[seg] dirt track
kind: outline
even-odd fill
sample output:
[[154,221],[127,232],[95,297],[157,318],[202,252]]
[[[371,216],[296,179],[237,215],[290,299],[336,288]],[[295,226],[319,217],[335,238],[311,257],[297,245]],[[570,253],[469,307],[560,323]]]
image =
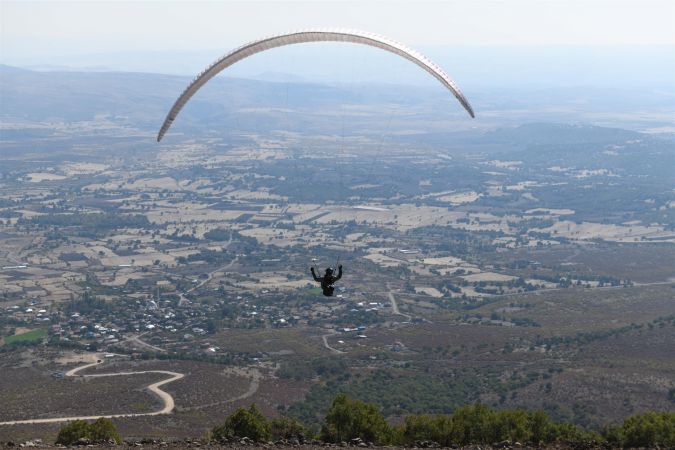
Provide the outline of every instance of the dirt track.
[[34,419],[0,422],[0,425],[36,424],[65,422],[76,420],[94,420],[101,417],[110,418],[152,416],[172,413],[175,407],[175,403],[173,397],[168,393],[160,389],[160,387],[184,377],[184,374],[170,371],[156,370],[141,371],[83,375],[78,375],[79,372],[102,363],[102,355],[97,355],[95,361],[75,368],[65,373],[65,377],[74,377],[78,376],[92,378],[135,375],[139,374],[158,373],[168,375],[171,377],[150,385],[146,388],[158,397],[163,403],[163,407],[156,411],[145,413],[126,413],[92,416],[82,416]]
[[231,368],[224,371],[224,372],[242,376],[250,376],[251,380],[247,391],[240,395],[228,399],[191,407],[179,408],[179,411],[198,410],[235,402],[241,400],[251,397],[259,390],[260,382],[263,376],[259,371],[255,369],[251,370],[238,368]]

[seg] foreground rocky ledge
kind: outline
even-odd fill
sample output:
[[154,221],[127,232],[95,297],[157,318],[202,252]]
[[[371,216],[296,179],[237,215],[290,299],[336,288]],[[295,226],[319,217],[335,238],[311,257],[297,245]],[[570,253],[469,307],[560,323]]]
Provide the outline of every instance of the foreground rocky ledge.
[[[418,442],[413,446],[406,447],[386,446],[378,446],[356,439],[349,442],[335,443],[325,443],[318,441],[300,444],[297,440],[262,443],[243,438],[225,442],[209,442],[197,439],[188,439],[172,441],[167,441],[158,439],[126,440],[123,444],[107,443],[92,443],[87,440],[81,440],[77,445],[70,447],[45,443],[38,439],[19,443],[13,442],[0,442],[0,449],[37,448],[85,448],[116,449],[177,449],[182,448],[205,449],[244,449],[251,450],[281,448],[304,450],[332,448],[359,449],[368,448],[393,450],[437,448],[444,448],[433,442],[427,441]],[[532,450],[536,449],[547,450],[589,450],[596,449],[608,450],[613,448],[593,442],[558,443],[539,446],[526,445],[516,442],[504,441],[490,445],[475,445],[444,447],[446,448],[470,450],[506,450],[511,449]]]

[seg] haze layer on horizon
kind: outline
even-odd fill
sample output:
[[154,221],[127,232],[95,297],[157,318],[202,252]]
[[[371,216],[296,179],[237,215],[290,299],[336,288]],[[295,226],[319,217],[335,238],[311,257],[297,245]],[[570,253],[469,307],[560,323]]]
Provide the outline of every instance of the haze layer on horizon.
[[[106,1],[73,2],[59,1],[1,1],[0,63],[44,70],[108,70],[193,75],[231,48],[261,37],[290,30],[320,27],[339,27],[361,29],[380,33],[419,49],[441,65],[462,84],[560,86],[672,86],[675,75],[675,3],[667,0],[566,0],[390,1],[344,1],[336,0],[298,1],[146,1],[140,2]],[[434,83],[406,62],[373,49],[337,44],[311,44],[278,49],[257,55],[229,69],[227,75],[236,77],[331,82],[384,82],[411,84]],[[382,80],[381,68],[386,68],[387,78]]]

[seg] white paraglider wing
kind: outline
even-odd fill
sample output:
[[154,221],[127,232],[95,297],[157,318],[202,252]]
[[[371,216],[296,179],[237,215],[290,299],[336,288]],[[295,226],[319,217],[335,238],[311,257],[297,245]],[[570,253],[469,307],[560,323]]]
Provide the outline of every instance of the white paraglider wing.
[[346,42],[373,46],[393,53],[409,60],[428,72],[449,89],[470,115],[474,118],[474,113],[470,105],[457,86],[440,67],[419,53],[399,43],[389,39],[372,33],[350,30],[308,30],[273,36],[249,43],[236,49],[219,59],[196,77],[178,98],[169,112],[157,136],[158,143],[168,130],[182,108],[193,95],[207,82],[221,71],[239,61],[257,53],[277,47],[301,43],[326,41],[337,42]]

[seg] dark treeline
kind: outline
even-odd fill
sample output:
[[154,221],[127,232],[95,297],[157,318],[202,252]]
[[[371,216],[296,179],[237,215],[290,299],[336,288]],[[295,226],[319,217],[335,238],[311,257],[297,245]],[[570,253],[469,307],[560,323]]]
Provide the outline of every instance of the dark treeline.
[[623,447],[653,447],[658,446],[672,448],[675,444],[675,412],[648,412],[626,418],[621,425],[608,427],[598,432],[585,430],[572,424],[552,421],[544,411],[508,410],[494,410],[480,403],[456,409],[452,414],[436,415],[408,415],[400,426],[391,426],[376,405],[352,399],[341,393],[333,401],[325,416],[319,431],[308,429],[294,419],[285,417],[268,420],[254,404],[249,408],[240,408],[226,418],[224,423],[214,428],[211,435],[214,440],[223,441],[245,437],[258,441],[296,439],[301,442],[318,439],[324,442],[338,443],[358,440],[379,445],[392,445],[409,446],[424,442],[432,442],[445,447],[475,444],[492,444],[507,441],[537,445],[561,442],[572,444],[587,443]]
[[145,215],[138,214],[94,213],[81,214],[48,214],[34,217],[30,219],[18,219],[18,225],[33,225],[41,228],[52,227],[77,227],[80,231],[80,235],[93,237],[105,232],[121,228],[138,228],[149,229],[153,227]]
[[[588,431],[571,424],[552,421],[543,411],[509,410],[493,410],[482,404],[464,406],[447,415],[408,415],[400,426],[391,426],[376,406],[339,394],[333,401],[319,430],[309,429],[295,419],[283,416],[271,420],[265,417],[254,403],[248,408],[240,407],[210,432],[209,441],[225,442],[246,438],[257,442],[284,441],[296,444],[320,440],[327,443],[370,443],[380,445],[413,446],[418,445],[452,447],[463,445],[500,445],[505,442],[536,445],[562,443],[576,447],[580,445],[598,445],[608,447],[624,447],[673,448],[675,444],[675,412],[648,412],[626,418],[621,425],[607,427],[599,432]],[[102,418],[90,424],[82,420],[73,421],[61,428],[55,443],[63,445],[122,442],[111,420]]]

